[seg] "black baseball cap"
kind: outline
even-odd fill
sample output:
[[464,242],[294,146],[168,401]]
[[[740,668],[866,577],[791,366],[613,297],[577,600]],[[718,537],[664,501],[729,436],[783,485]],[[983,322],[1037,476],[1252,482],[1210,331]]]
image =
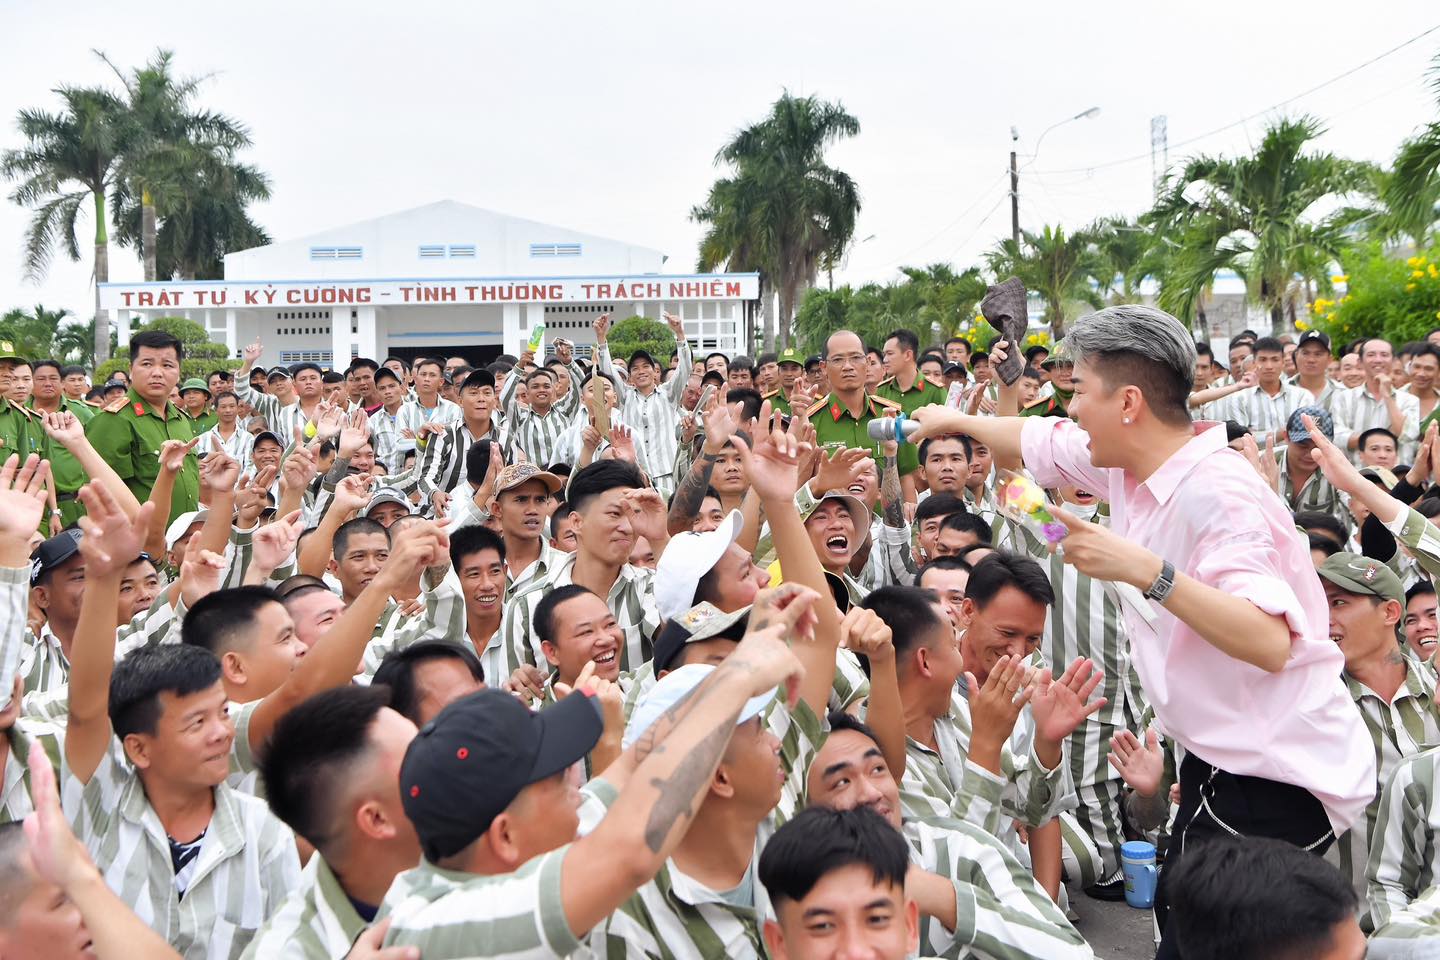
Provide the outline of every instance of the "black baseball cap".
[[494,689],[483,689],[452,702],[420,730],[406,751],[400,773],[402,807],[415,828],[426,858],[434,863],[458,853],[483,835],[525,787],[561,772],[584,757],[595,746],[604,728],[600,709],[593,697],[582,690],[535,714],[510,694]]
[[494,374],[488,370],[483,368],[470,369],[461,382],[460,390],[475,389],[486,387],[494,388],[496,383]]
[[1297,349],[1309,343],[1316,342],[1323,346],[1328,352],[1331,348],[1331,341],[1328,335],[1322,331],[1316,330],[1307,330],[1301,334],[1297,342]]
[[652,660],[653,670],[656,676],[674,667],[674,661],[689,643],[717,637],[737,641],[741,640],[747,628],[750,605],[726,614],[707,602],[702,602],[665,624],[655,642]]
[[77,526],[63,531],[59,534],[44,541],[36,547],[31,556],[30,585],[35,586],[42,578],[62,565],[79,552],[79,544],[83,533]]
[[637,359],[647,361],[653,367],[657,367],[661,366],[654,357],[648,350],[638,349],[631,354],[627,363],[632,365]]

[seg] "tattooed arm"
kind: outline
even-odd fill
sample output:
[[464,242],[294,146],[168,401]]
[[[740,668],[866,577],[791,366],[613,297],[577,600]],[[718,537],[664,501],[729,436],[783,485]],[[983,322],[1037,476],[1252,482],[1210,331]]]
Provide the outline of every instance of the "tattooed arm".
[[695,459],[673,495],[667,517],[667,529],[672,536],[689,530],[698,513],[706,491],[709,486],[717,455],[703,449],[701,455]]
[[771,616],[764,593],[755,608],[767,607],[757,616],[752,613],[751,628],[735,651],[692,692],[654,723],[630,749],[638,762],[629,781],[596,829],[573,844],[565,855],[561,877],[561,894],[569,927],[581,939],[655,875],[686,831],[708,788],[747,698],[774,690],[781,683],[793,688],[802,668],[785,642],[797,622],[808,616],[814,593],[791,585],[766,593],[793,601]]
[[896,452],[886,451],[881,483],[881,497],[883,513],[883,521],[886,526],[898,528],[905,525],[903,508],[904,502]]

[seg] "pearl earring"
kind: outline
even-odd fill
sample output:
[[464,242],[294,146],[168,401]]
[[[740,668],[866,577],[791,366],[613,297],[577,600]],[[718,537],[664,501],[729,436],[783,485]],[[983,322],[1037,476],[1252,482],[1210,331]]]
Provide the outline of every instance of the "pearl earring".
[[1122,422],[1126,425],[1130,424],[1131,422],[1130,418],[1123,418]]

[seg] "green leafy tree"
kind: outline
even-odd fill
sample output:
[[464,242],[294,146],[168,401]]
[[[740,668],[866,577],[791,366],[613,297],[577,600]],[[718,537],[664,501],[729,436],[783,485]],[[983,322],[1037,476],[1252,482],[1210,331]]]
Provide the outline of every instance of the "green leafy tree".
[[867,344],[878,346],[898,327],[914,330],[924,346],[943,341],[969,325],[988,286],[979,268],[972,267],[957,275],[949,265],[935,264],[925,268],[902,267],[903,279],[891,284],[867,284],[857,288],[843,286],[834,290],[813,287],[802,301],[795,322],[796,341],[806,352],[823,353],[826,338],[837,329],[851,329]]
[[1081,305],[1097,308],[1104,305],[1096,278],[1108,272],[1104,258],[1097,252],[1092,235],[1086,231],[1067,234],[1063,227],[1046,225],[1039,234],[1023,230],[1018,244],[1011,238],[1004,239],[984,257],[996,278],[1018,277],[1029,292],[1039,294],[1045,305],[1045,317],[1054,339],[1063,337],[1067,318]]
[[677,354],[676,336],[665,323],[637,315],[614,324],[608,334],[608,343],[612,358],[627,359],[638,350],[644,350],[663,363]]
[[1333,342],[1344,343],[1363,337],[1382,337],[1395,343],[1419,341],[1440,324],[1440,243],[1405,259],[1389,256],[1378,241],[1350,251],[1346,264],[1346,293],[1338,299],[1317,298],[1313,305],[1312,321],[1314,325],[1330,334]]
[[1122,217],[1107,217],[1098,221],[1086,230],[1092,240],[1098,258],[1096,279],[1103,294],[1112,304],[1139,302],[1141,296],[1140,283],[1147,277],[1146,258],[1156,241],[1153,234],[1132,221]]
[[208,77],[178,77],[173,73],[173,52],[160,49],[145,66],[126,73],[100,53],[124,86],[133,133],[122,160],[112,202],[118,241],[141,250],[146,278],[216,276],[224,253],[267,241],[245,212],[246,204],[269,197],[269,182],[257,168],[237,162],[236,153],[252,143],[244,126],[230,117],[194,106],[200,87]]
[[93,365],[93,342],[88,324],[74,318],[67,309],[54,310],[38,304],[29,309],[16,308],[6,312],[0,319],[0,339],[11,344],[17,354],[32,360],[53,359],[65,364]]
[[1372,167],[1327,153],[1306,152],[1307,145],[1324,131],[1316,119],[1305,117],[1271,124],[1253,155],[1241,157],[1194,156],[1168,183],[1145,222],[1177,240],[1183,250],[1173,258],[1171,274],[1162,280],[1182,284],[1182,293],[1161,300],[1192,302],[1220,270],[1231,269],[1246,281],[1250,298],[1265,308],[1277,333],[1296,315],[1294,278],[1328,291],[1330,264],[1338,263],[1351,244],[1352,228],[1369,213],[1343,203],[1365,193],[1374,180]]
[[[1405,141],[1398,150],[1392,170],[1382,177],[1378,193],[1384,204],[1382,228],[1386,228],[1392,235],[1404,237],[1414,243],[1417,250],[1423,248],[1434,235],[1440,204],[1440,118],[1429,122],[1419,133]],[[1440,54],[1436,55],[1429,72],[1430,85],[1440,109]]]
[[[827,102],[814,97],[796,97],[786,91],[773,105],[768,117],[739,131],[718,153],[715,162],[731,164],[735,175],[716,182],[705,205],[692,210],[692,218],[708,227],[701,245],[701,264],[728,263],[733,268],[759,269],[773,277],[780,304],[778,319],[781,343],[787,343],[802,293],[814,285],[820,269],[838,262],[853,236],[860,205],[859,191],[851,177],[825,163],[825,150],[836,141],[859,133],[859,121],[838,102]],[[764,340],[768,349],[775,342],[768,328]]]
[[0,173],[19,184],[11,194],[11,201],[34,210],[25,242],[25,276],[35,281],[44,277],[58,247],[71,261],[80,261],[79,216],[88,200],[94,221],[93,274],[96,285],[93,339],[95,356],[103,361],[110,347],[109,324],[99,305],[99,284],[109,280],[106,194],[117,182],[120,159],[127,148],[131,127],[125,105],[108,90],[64,86],[55,90],[64,105],[59,114],[39,109],[21,109],[17,120],[26,145],[0,154]]
[[[238,370],[242,361],[229,357],[226,347],[211,340],[203,325],[182,317],[157,317],[145,323],[138,323],[132,327],[132,334],[145,330],[159,330],[176,336],[182,343],[184,358],[181,363],[180,381],[194,377],[204,378],[214,369]],[[114,358],[99,365],[95,378],[97,382],[103,382],[117,370],[128,370],[130,361],[128,344],[116,349]]]

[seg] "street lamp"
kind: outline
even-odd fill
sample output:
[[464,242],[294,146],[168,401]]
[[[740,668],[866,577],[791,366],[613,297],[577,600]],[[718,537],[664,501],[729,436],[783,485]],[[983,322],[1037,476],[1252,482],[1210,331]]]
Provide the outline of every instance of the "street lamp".
[[[1020,234],[1018,211],[1018,180],[1017,153],[1013,148],[1010,154],[1011,202],[1012,220],[1012,238],[1018,246]],[[1035,148],[1027,161],[1026,167],[1033,163],[1038,154],[1041,143],[1047,134],[1058,127],[1073,121],[1083,119],[1092,119],[1100,114],[1100,107],[1094,106],[1075,115],[1056,122],[1045,128],[1037,139]],[[1019,135],[1018,128],[1012,125],[1010,129],[1012,144],[1018,143]]]

